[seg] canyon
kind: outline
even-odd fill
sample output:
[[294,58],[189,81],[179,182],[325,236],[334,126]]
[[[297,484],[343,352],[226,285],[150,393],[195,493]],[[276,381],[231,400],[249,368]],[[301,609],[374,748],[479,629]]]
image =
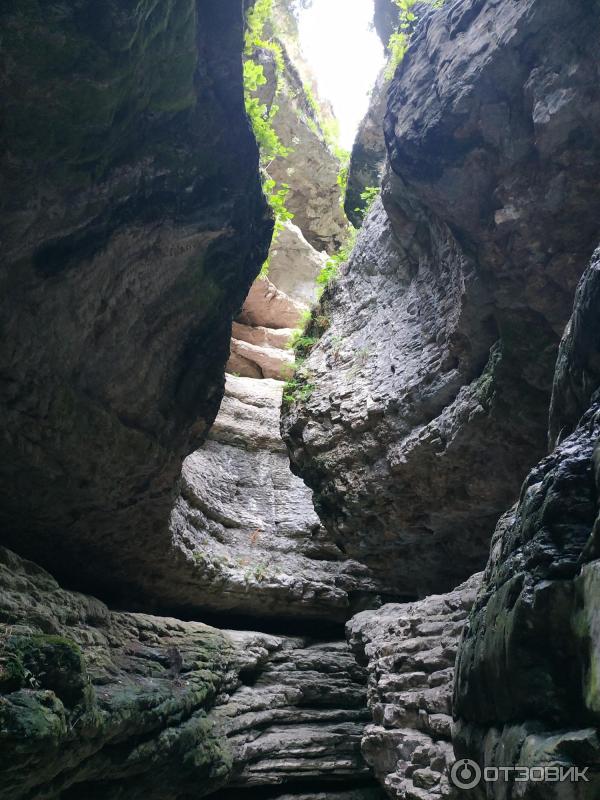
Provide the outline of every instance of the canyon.
[[[600,6],[588,0],[453,0],[411,3],[373,0],[373,26],[387,55],[350,155],[336,145],[334,115],[301,51],[297,22],[304,4],[286,0],[170,0],[166,3],[82,0],[71,5],[10,2],[0,10],[3,124],[0,129],[2,274],[0,368],[3,447],[0,469],[0,794],[6,800],[468,800],[596,800],[600,795],[600,546],[600,64]],[[558,767],[571,776],[560,783],[547,776]],[[481,777],[467,786],[463,765]]]

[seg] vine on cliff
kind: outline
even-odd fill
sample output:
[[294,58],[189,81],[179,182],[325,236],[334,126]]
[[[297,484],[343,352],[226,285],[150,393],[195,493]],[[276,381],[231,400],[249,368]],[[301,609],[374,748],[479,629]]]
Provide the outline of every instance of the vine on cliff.
[[445,0],[392,0],[399,9],[399,23],[398,28],[390,37],[387,48],[389,53],[389,58],[384,75],[387,80],[391,80],[398,66],[403,59],[410,44],[411,39],[417,19],[417,15],[413,9],[417,3],[424,2],[434,7],[440,7],[444,4]]
[[[272,243],[276,241],[286,221],[291,220],[293,215],[284,204],[290,187],[284,183],[278,187],[276,183],[268,174],[268,167],[275,158],[286,158],[292,150],[282,143],[273,126],[273,120],[280,109],[274,102],[269,109],[260,99],[259,89],[267,83],[263,65],[257,62],[260,52],[269,51],[274,58],[276,82],[275,97],[279,90],[279,77],[285,69],[281,45],[271,36],[266,36],[267,26],[273,27],[273,0],[258,0],[248,14],[244,51],[244,91],[246,111],[259,147],[261,169],[263,173],[263,191],[273,211],[275,222]],[[261,268],[261,277],[267,277],[269,266],[269,257]]]

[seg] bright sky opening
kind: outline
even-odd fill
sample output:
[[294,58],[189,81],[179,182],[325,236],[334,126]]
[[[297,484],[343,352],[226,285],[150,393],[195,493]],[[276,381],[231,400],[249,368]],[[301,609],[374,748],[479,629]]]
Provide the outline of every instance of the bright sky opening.
[[383,48],[376,33],[372,28],[373,0],[313,0],[312,7],[300,11],[299,27],[302,50],[317,79],[320,95],[331,102],[340,125],[340,145],[347,149],[351,149],[359,124],[368,109],[369,93],[384,62]]

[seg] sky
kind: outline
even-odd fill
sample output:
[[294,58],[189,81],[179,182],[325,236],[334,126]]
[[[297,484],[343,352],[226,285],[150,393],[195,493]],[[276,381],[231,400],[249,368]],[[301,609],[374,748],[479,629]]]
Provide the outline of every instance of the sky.
[[302,50],[317,79],[320,95],[331,102],[340,124],[340,144],[347,149],[351,149],[358,126],[367,110],[369,101],[368,92],[372,89],[377,75],[384,63],[383,47],[375,31],[371,29],[373,14],[373,0],[313,0],[312,6],[300,12],[299,28]]

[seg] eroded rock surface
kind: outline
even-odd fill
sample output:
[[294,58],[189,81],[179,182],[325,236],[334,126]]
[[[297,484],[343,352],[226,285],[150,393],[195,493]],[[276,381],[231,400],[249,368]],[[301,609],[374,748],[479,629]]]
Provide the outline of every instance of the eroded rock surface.
[[368,677],[368,703],[373,722],[365,728],[361,751],[390,797],[399,800],[434,800],[441,797],[458,799],[461,795],[450,786],[448,772],[454,760],[451,737],[454,664],[461,633],[479,587],[481,576],[475,575],[449,594],[429,597],[422,601],[409,604],[388,604],[377,610],[361,612],[347,623],[347,637],[359,663],[366,665]]
[[229,0],[179,0],[150,8],[151,4],[99,3],[86,0],[76,5],[3,4],[0,21],[3,32],[1,97],[5,120],[0,137],[3,184],[1,194],[2,285],[0,313],[2,324],[0,422],[5,433],[0,479],[2,541],[38,559],[78,584],[110,591],[136,580],[139,551],[166,534],[173,489],[184,457],[203,439],[219,408],[232,319],[266,255],[272,227],[260,186],[257,149],[244,113],[241,62],[243,27],[242,4]]
[[462,0],[426,15],[392,84],[384,129],[392,170],[384,182],[383,203],[376,203],[360,234],[355,251],[318,313],[329,318],[328,329],[303,368],[305,390],[285,413],[284,432],[295,469],[313,489],[319,517],[346,551],[404,590],[424,594],[450,588],[483,566],[495,520],[517,496],[522,477],[545,450],[549,401],[558,341],[569,315],[575,286],[596,244],[600,203],[600,150],[596,133],[600,117],[600,102],[596,48],[599,17],[588,3],[562,0],[484,3]]
[[[366,715],[364,669],[358,666],[344,642],[322,642],[250,632],[221,631],[199,623],[149,615],[113,612],[95,598],[62,590],[46,571],[4,549],[0,549],[0,590],[3,599],[0,626],[0,791],[12,800],[50,800],[147,798],[185,800],[213,793],[221,786],[270,788],[303,785],[305,796],[317,796],[328,786],[340,788],[340,800],[369,800],[378,796],[368,768],[360,754],[360,739]],[[365,786],[353,793],[342,789]]]
[[[589,768],[588,781],[568,782],[555,789],[532,781],[521,784],[519,796],[528,799],[563,796],[586,800],[596,798],[600,790],[599,700],[596,676],[599,650],[598,608],[600,565],[598,498],[600,471],[600,405],[598,401],[598,374],[586,369],[598,359],[598,270],[595,258],[579,286],[574,315],[562,344],[555,387],[554,408],[572,410],[573,390],[579,391],[578,402],[585,402],[581,392],[584,386],[591,404],[573,432],[527,476],[518,503],[498,522],[481,590],[475,604],[458,653],[454,708],[456,719],[454,738],[457,755],[473,758],[482,766],[554,766]],[[473,793],[473,797],[505,798],[504,788],[499,783]],[[587,386],[578,379],[587,374],[590,380]]]
[[[344,241],[347,224],[341,205],[341,191],[336,179],[341,165],[328,145],[322,126],[323,116],[327,116],[325,105],[313,97],[315,87],[298,46],[298,35],[295,19],[288,2],[284,0],[274,0],[275,36],[283,51],[284,71],[278,74],[272,61],[273,55],[267,51],[263,56],[267,84],[263,88],[262,96],[268,107],[274,102],[279,109],[273,120],[273,126],[279,138],[290,151],[288,157],[275,159],[268,167],[269,174],[280,184],[287,184],[290,188],[286,201],[287,208],[294,214],[294,224],[299,227],[307,241],[318,251],[334,252]],[[315,102],[322,106],[321,113],[316,113]]]
[[382,180],[387,154],[383,130],[383,122],[387,106],[387,92],[389,88],[389,82],[383,70],[378,77],[373,89],[367,113],[361,122],[353,145],[349,167],[347,187],[344,202],[345,213],[355,227],[359,227],[363,220],[366,201],[361,196],[367,188],[379,187]]
[[580,419],[587,410],[600,382],[600,327],[597,323],[597,314],[600,307],[600,248],[594,254],[590,265],[578,287],[576,295],[573,314],[561,343],[556,368],[550,414],[550,428],[549,437],[551,446],[572,433]]
[[375,602],[380,588],[363,565],[345,557],[322,528],[312,506],[312,494],[306,485],[291,473],[287,453],[279,433],[279,414],[283,383],[276,381],[227,376],[226,395],[207,444],[186,459],[182,474],[180,495],[173,512],[171,526],[179,580],[166,579],[160,593],[171,591],[172,602],[218,611],[265,617],[310,618],[344,622],[356,607]]

